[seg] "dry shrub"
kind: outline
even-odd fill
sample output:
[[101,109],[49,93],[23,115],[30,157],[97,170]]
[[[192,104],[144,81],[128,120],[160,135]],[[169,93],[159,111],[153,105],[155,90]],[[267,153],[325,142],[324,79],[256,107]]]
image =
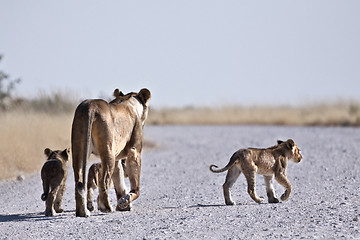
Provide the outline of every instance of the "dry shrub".
[[64,149],[70,146],[70,134],[72,118],[72,114],[66,114],[52,115],[43,113],[27,112],[11,112],[6,113],[2,112],[0,114],[0,175],[2,179],[10,179],[19,176],[19,175],[34,172],[40,170],[45,160],[44,150],[47,146],[52,149]]

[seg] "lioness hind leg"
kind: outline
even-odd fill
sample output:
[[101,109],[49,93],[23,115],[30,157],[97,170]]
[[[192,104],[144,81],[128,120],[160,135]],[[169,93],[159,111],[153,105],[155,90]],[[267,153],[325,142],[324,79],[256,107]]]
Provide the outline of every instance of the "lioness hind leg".
[[130,183],[130,192],[118,200],[116,209],[120,211],[129,211],[131,208],[131,202],[138,198],[140,194],[140,188],[139,190],[140,182],[141,160],[141,153],[134,148],[131,148],[127,157],[126,162],[126,166],[129,179]]
[[235,203],[231,198],[231,192],[230,190],[233,185],[236,181],[240,175],[241,173],[240,169],[236,166],[233,166],[233,167],[229,169],[227,174],[226,177],[225,183],[223,185],[223,192],[225,200],[226,205],[235,205]]
[[[125,196],[127,192],[127,188],[125,182],[125,172],[124,174],[125,169],[123,167],[121,162],[117,161],[115,164],[115,168],[112,177],[113,184],[116,192],[117,199],[118,201],[123,197]],[[125,209],[120,209],[118,205],[116,208],[117,212],[118,211],[130,210],[130,207]]]
[[248,185],[248,193],[253,200],[258,203],[261,203],[263,200],[263,198],[260,198],[257,194],[255,189],[256,183],[256,171],[251,171],[245,174],[244,172]]
[[[76,208],[76,216],[83,217],[88,217],[90,216],[90,212],[88,210],[85,206],[85,187],[84,183],[80,181],[80,177],[82,177],[82,174],[78,173],[82,171],[83,170],[79,167],[74,167],[75,188],[75,192]],[[73,159],[73,166],[77,164],[74,164],[75,161]],[[78,170],[78,171],[76,170],[77,168]]]
[[267,195],[269,204],[270,203],[279,203],[279,200],[276,198],[274,189],[272,181],[273,176],[264,176],[264,182],[265,180]]
[[112,174],[114,169],[115,161],[113,157],[108,157],[106,158],[102,158],[101,166],[102,166],[101,170],[102,170],[100,175],[99,182],[99,188],[98,186],[99,194],[98,205],[98,209],[103,212],[111,212],[112,208],[109,200],[108,191],[109,191]]

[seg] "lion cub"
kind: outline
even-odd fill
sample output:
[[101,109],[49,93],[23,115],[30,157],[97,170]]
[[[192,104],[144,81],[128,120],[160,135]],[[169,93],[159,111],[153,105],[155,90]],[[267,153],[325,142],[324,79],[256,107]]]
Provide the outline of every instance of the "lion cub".
[[229,163],[223,169],[216,170],[213,168],[219,168],[215,165],[211,165],[210,170],[215,173],[219,173],[228,170],[225,182],[223,185],[223,191],[226,205],[232,205],[236,204],[232,201],[230,189],[236,181],[242,171],[245,176],[248,184],[248,192],[251,198],[258,203],[260,203],[264,200],[258,196],[255,190],[256,182],[256,174],[264,175],[268,200],[269,203],[277,203],[280,201],[276,198],[272,181],[273,175],[278,182],[286,189],[280,200],[284,201],[288,199],[292,190],[291,184],[287,178],[286,173],[288,160],[292,160],[296,163],[298,163],[302,160],[302,156],[298,147],[292,139],[290,139],[285,142],[278,140],[278,145],[264,149],[249,148],[245,149],[241,149],[234,153],[230,159]]
[[66,187],[67,169],[66,163],[67,163],[69,156],[70,149],[66,149],[62,151],[58,150],[53,151],[47,148],[43,151],[47,158],[47,160],[44,164],[41,170],[41,176],[43,184],[43,190],[44,192],[41,196],[41,200],[46,201],[46,205],[45,216],[54,216],[58,213],[64,212],[62,208],[61,210],[61,205],[64,192]]
[[[91,165],[88,172],[87,189],[87,208],[89,211],[93,211],[94,210],[93,199],[94,198],[93,194],[95,189],[99,187],[98,186],[101,170],[101,163],[95,163]],[[124,158],[122,161],[121,159],[121,163],[124,170],[126,169],[125,160]],[[117,160],[115,164],[119,164]],[[125,175],[125,177],[127,177],[126,173],[124,173]],[[110,184],[111,185],[112,180],[109,181],[111,181]]]

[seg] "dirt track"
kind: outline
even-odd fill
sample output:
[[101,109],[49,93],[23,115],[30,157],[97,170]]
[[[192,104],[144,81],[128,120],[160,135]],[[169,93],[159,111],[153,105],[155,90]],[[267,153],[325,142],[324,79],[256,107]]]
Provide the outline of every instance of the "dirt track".
[[[70,168],[63,204],[65,212],[55,217],[45,217],[43,213],[45,207],[40,198],[42,191],[40,175],[36,174],[21,181],[0,181],[0,239],[122,239],[290,239],[360,239],[360,213],[360,128],[277,127],[237,126],[158,126],[145,126],[145,137],[149,140],[157,143],[158,147],[154,149],[145,149],[143,154],[141,182],[141,195],[133,204],[133,210],[129,212],[116,212],[105,214],[95,210],[89,218],[75,218],[74,185],[73,174]],[[242,147],[266,147],[275,144],[277,139],[285,140],[292,137],[301,149],[304,157],[300,164],[289,162],[288,177],[293,186],[293,192],[288,201],[277,204],[257,204],[247,195],[245,179],[242,174],[233,187],[233,199],[237,202],[237,206],[225,206],[221,188],[226,174],[214,174],[207,169],[212,162],[220,166],[225,166],[233,152]],[[262,177],[258,175],[257,192],[262,196],[266,196],[265,187]],[[279,197],[284,192],[282,187],[274,183],[276,192]],[[112,189],[110,197],[114,207],[116,198]]]

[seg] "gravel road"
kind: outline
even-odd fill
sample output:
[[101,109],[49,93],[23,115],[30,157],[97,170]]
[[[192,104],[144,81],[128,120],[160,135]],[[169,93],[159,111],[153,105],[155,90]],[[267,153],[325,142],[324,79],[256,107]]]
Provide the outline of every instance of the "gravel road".
[[[75,218],[74,184],[72,168],[70,166],[63,203],[64,212],[55,217],[44,217],[45,204],[40,199],[42,192],[40,173],[27,177],[22,181],[0,181],[0,239],[165,239],[360,239],[360,193],[359,189],[360,171],[360,128],[354,128],[244,126],[145,126],[145,139],[156,142],[157,148],[143,150],[141,185],[141,195],[133,204],[133,210],[129,212],[114,212],[105,214],[95,210],[89,218]],[[222,191],[222,187],[226,173],[216,174],[210,172],[208,166],[213,163],[221,167],[226,165],[231,155],[240,148],[250,147],[267,147],[275,144],[277,139],[285,140],[292,137],[303,152],[303,161],[299,164],[289,162],[288,177],[293,186],[293,192],[288,201],[276,204],[257,204],[248,196],[245,178],[241,175],[233,188],[233,198],[238,205],[225,207]],[[260,196],[266,196],[265,187],[262,176],[258,176],[257,191]],[[275,182],[275,191],[279,197],[283,192],[283,188]],[[116,204],[115,191],[111,190],[110,197],[114,208]]]

